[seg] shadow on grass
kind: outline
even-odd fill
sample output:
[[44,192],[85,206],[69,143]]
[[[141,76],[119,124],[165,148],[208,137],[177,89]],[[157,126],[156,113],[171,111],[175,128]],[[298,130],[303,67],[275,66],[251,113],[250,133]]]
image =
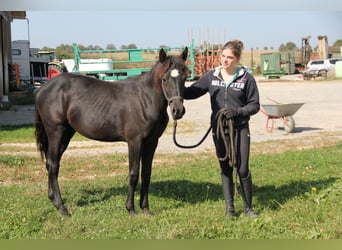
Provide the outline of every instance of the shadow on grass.
[[323,190],[327,188],[333,184],[338,178],[331,177],[327,179],[309,181],[305,182],[301,181],[292,181],[291,183],[277,187],[273,185],[269,185],[257,187],[254,188],[255,192],[254,191],[255,196],[258,200],[259,207],[267,207],[274,210],[279,209],[281,205],[285,204],[289,200],[296,197],[312,192],[312,188],[317,188],[317,190]]
[[[222,190],[221,185],[214,184],[209,182],[194,182],[187,180],[173,180],[169,181],[152,182],[149,191],[150,199],[154,199],[150,196],[155,196],[168,199],[172,199],[181,203],[188,203],[192,204],[199,203],[210,200],[219,200],[223,199]],[[127,195],[128,191],[128,185],[124,186],[109,188],[96,188],[92,189],[88,188],[81,188],[76,196],[77,201],[76,202],[78,206],[85,206],[89,204],[100,202],[110,199],[113,196],[118,196]],[[140,193],[140,185],[138,185],[136,191],[136,196],[139,197]]]
[[[194,182],[190,180],[169,180],[165,181],[152,182],[150,186],[150,199],[154,199],[151,196],[174,200],[176,203],[172,204],[176,207],[182,207],[186,204],[195,204],[207,201],[223,201],[222,187],[220,185],[208,182]],[[311,188],[315,187],[320,190],[328,188],[331,184],[335,182],[337,178],[330,178],[308,182],[296,181],[277,187],[272,185],[262,186],[254,186],[255,205],[261,208],[266,207],[274,210],[279,209],[279,204],[284,204],[289,200],[295,197],[303,195],[306,193],[311,192]],[[128,191],[128,186],[119,186],[121,187],[107,188],[97,188],[93,189],[87,188],[81,188],[76,202],[78,206],[86,206],[89,204],[100,202],[107,200],[114,196],[125,196]],[[139,197],[139,188],[137,188],[136,196]],[[241,199],[240,195],[236,199]],[[137,203],[135,207],[139,207]]]

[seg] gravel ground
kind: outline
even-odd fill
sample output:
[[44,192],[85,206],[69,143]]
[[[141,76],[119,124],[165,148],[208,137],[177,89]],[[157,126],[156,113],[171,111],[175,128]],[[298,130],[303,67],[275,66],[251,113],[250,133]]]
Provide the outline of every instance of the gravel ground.
[[[293,115],[296,123],[295,131],[291,133],[284,132],[283,123],[280,119],[276,119],[274,128],[272,132],[266,131],[266,116],[260,112],[253,116],[250,121],[252,146],[262,142],[269,142],[270,147],[264,146],[264,151],[270,151],[274,149],[274,142],[281,140],[284,141],[292,141],[292,147],[301,148],[312,147],[316,145],[321,145],[323,141],[331,142],[342,141],[342,112],[341,108],[342,100],[342,80],[324,81],[268,81],[257,78],[261,104],[273,104],[267,98],[269,97],[283,103],[295,103],[300,102],[305,104]],[[185,101],[186,113],[182,119],[178,121],[177,135],[177,139],[180,144],[187,145],[192,145],[197,143],[203,136],[209,126],[210,110],[209,96],[207,95],[198,99],[189,101]],[[84,141],[80,142],[72,142],[66,152],[66,155],[77,154],[86,156],[93,153],[127,152],[127,145],[124,143],[105,143],[93,141]],[[209,135],[202,145],[194,149],[183,149],[179,148],[173,143],[172,134],[172,120],[169,127],[160,139],[157,152],[164,153],[181,153],[188,152],[195,153],[199,151],[213,151],[213,145],[211,135]],[[26,124],[33,122],[34,106],[14,106],[12,110],[8,111],[0,111],[0,125]],[[18,153],[21,152],[26,154],[33,153],[27,148],[31,148],[36,154],[34,143],[22,144],[1,144],[1,137],[0,139],[0,150],[2,154],[6,154],[6,148],[14,146],[18,148]],[[277,142],[275,145],[281,146]]]

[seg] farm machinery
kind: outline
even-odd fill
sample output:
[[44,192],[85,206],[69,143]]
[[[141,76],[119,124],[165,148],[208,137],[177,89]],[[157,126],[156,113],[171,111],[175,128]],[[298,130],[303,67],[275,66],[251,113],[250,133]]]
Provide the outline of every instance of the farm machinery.
[[[74,55],[74,59],[64,59],[60,61],[53,61],[49,63],[48,71],[49,73],[49,79],[62,72],[74,72],[95,77],[99,79],[109,81],[122,80],[130,76],[139,75],[150,70],[158,59],[158,55],[160,48],[132,49],[122,49],[118,50],[114,49],[86,50],[82,50],[75,44],[73,44]],[[189,55],[187,64],[191,72],[190,80],[194,79],[195,76],[194,71],[194,44],[193,42],[188,46],[189,50]],[[183,47],[165,48],[163,49],[169,54],[178,53],[184,49],[184,45]]]

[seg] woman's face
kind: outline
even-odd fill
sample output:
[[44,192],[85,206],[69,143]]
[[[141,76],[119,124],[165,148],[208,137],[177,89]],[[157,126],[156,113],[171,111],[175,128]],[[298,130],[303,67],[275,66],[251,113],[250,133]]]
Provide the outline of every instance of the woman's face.
[[236,57],[231,49],[227,48],[223,50],[221,54],[221,65],[225,68],[235,68],[236,64],[239,62],[239,58]]

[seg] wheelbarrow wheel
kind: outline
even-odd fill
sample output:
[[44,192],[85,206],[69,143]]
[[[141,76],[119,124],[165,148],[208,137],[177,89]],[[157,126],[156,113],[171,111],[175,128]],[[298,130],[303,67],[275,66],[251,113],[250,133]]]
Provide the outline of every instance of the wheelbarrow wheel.
[[292,116],[286,116],[283,118],[284,124],[284,130],[289,133],[293,132],[295,128],[295,121]]

